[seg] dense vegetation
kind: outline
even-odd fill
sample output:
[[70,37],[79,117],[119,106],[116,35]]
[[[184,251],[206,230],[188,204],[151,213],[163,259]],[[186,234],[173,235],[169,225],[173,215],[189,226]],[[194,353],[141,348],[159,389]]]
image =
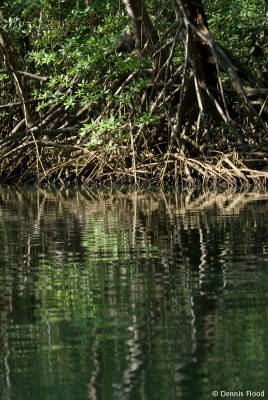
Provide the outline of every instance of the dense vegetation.
[[176,183],[192,183],[197,179],[205,183],[214,182],[231,184],[265,182],[267,175],[267,116],[268,112],[267,65],[267,1],[259,0],[226,2],[222,0],[191,1],[137,0],[110,1],[92,0],[22,0],[2,1],[0,28],[1,91],[0,110],[0,175],[2,181],[32,182],[36,183],[53,182],[81,182],[87,184],[98,181],[162,182],[168,179]]

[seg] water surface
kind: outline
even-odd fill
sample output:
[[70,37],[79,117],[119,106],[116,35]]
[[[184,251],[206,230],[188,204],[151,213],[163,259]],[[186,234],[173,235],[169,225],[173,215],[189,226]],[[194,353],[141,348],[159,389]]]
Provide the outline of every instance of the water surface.
[[129,400],[213,399],[212,392],[218,390],[218,398],[225,397],[227,392],[241,392],[245,399],[247,390],[263,392],[268,399],[268,248],[268,193],[251,191],[240,193],[234,191],[198,193],[194,191],[145,191],[52,190],[21,188],[0,188],[0,362],[0,395],[2,400]]

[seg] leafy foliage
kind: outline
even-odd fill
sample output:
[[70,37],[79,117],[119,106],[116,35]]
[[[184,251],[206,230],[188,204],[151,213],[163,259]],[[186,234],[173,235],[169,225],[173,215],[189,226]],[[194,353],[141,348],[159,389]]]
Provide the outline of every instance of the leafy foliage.
[[[244,1],[240,0],[229,2],[224,2],[220,0],[212,1],[205,1],[207,13],[209,17],[209,26],[213,34],[219,42],[229,49],[243,60],[253,66],[256,71],[260,73],[265,71],[268,55],[267,39],[268,33],[267,6],[263,0]],[[250,53],[256,44],[256,50]]]

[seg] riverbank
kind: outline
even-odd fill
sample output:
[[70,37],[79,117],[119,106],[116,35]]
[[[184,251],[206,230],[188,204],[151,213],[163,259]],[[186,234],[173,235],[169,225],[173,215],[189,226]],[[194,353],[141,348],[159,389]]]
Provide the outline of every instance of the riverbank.
[[[113,149],[103,145],[95,149],[90,149],[73,138],[73,142],[66,143],[66,138],[62,138],[62,133],[52,141],[32,133],[28,133],[24,135],[20,134],[15,137],[3,139],[0,143],[1,148],[0,155],[0,183],[32,184],[36,185],[59,184],[67,185],[74,184],[92,185],[96,183],[115,184],[126,183],[141,186],[149,184],[162,185],[167,183],[175,185],[194,185],[209,186],[213,185],[226,186],[246,186],[251,185],[266,186],[268,175],[267,147],[245,146],[243,151],[239,148],[234,148],[224,152],[211,148],[204,155],[196,157],[184,156],[177,150],[161,152],[159,146],[144,150],[139,153],[135,152],[135,145],[126,140],[119,143]],[[11,138],[13,143],[10,149]]]

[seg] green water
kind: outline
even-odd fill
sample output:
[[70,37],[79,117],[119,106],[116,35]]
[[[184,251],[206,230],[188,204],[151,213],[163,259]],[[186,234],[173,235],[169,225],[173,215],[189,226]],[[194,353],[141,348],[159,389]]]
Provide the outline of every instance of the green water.
[[218,398],[268,398],[268,193],[253,192],[237,193],[232,191],[199,193],[188,191],[182,193],[156,190],[132,192],[101,190],[53,190],[18,188],[0,188],[0,398],[4,400],[138,400],[213,399],[212,391],[218,391]]

